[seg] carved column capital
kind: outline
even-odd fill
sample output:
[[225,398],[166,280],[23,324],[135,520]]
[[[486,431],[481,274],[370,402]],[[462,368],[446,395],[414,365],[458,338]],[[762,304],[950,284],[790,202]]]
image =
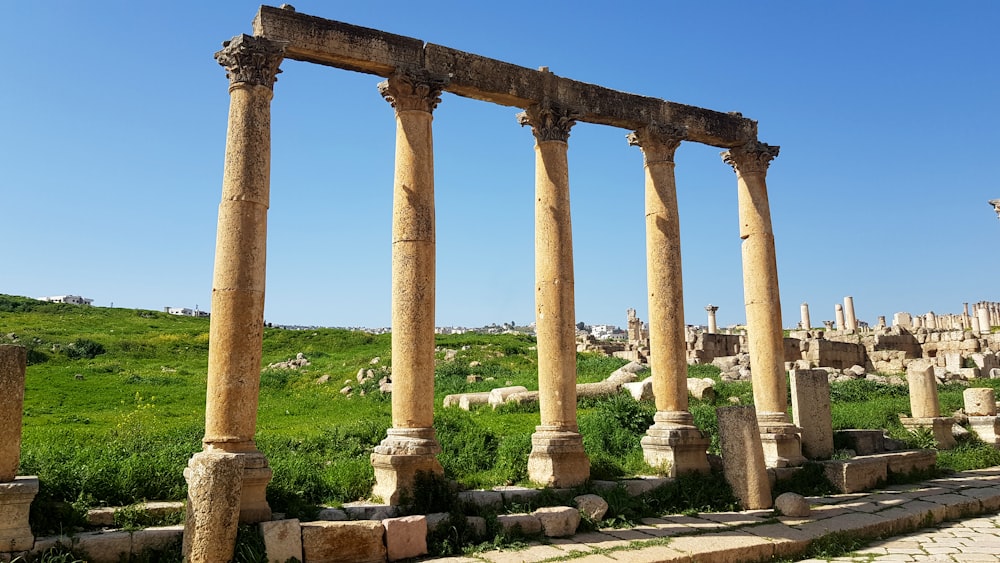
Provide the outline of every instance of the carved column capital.
[[423,70],[397,70],[397,72],[378,85],[379,92],[392,106],[397,112],[409,110],[415,110],[431,113],[441,101],[440,95],[447,84],[447,80],[433,75]]
[[265,38],[241,34],[223,43],[223,49],[215,53],[214,57],[220,65],[224,67],[231,87],[240,84],[244,84],[264,86],[272,90],[277,74],[281,72],[279,67],[284,55],[284,42],[273,41]]
[[749,141],[744,145],[721,153],[723,160],[739,173],[755,173],[766,172],[772,159],[778,156],[780,146],[773,146],[757,141]]
[[579,112],[552,102],[549,100],[545,100],[540,103],[533,105],[517,115],[518,121],[522,127],[526,125],[531,126],[533,134],[538,142],[547,141],[558,141],[567,142],[572,127],[579,116]]
[[630,146],[639,146],[643,152],[647,163],[656,162],[674,162],[674,155],[681,142],[686,139],[686,132],[683,128],[668,124],[652,123],[625,136]]

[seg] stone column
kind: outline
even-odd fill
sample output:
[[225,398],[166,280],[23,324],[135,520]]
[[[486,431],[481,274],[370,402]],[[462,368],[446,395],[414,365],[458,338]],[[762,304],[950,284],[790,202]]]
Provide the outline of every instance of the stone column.
[[912,319],[912,327],[915,329],[924,328],[924,318],[921,316],[914,316]]
[[978,315],[971,317],[970,322],[971,329],[974,334],[981,334],[981,325],[980,320]]
[[835,314],[836,328],[838,331],[842,331],[846,329],[845,317],[842,304],[835,304]]
[[272,473],[264,456],[258,451],[254,441],[257,416],[264,318],[266,226],[270,184],[270,103],[273,96],[273,87],[283,56],[283,45],[263,38],[241,35],[227,42],[215,57],[226,70],[230,83],[230,105],[222,195],[219,213],[212,299],[207,384],[205,453],[222,452],[238,454],[244,462],[240,521],[246,523],[270,520],[271,512],[265,497],[265,490]]
[[705,309],[707,313],[708,323],[708,327],[707,332],[713,334],[717,333],[718,329],[716,317],[716,313],[719,308],[720,307],[709,304],[711,305],[706,306]]
[[539,402],[541,423],[532,436],[532,449],[528,462],[528,476],[530,480],[543,485],[562,488],[583,484],[589,477],[589,461],[585,453],[577,422],[574,278],[567,150],[569,133],[577,115],[570,109],[546,100],[517,115],[520,124],[530,126],[535,139],[536,171],[535,239],[536,325],[539,377]]
[[926,314],[925,320],[925,324],[926,328],[931,329],[937,329],[937,321],[935,313],[931,311]]
[[854,309],[853,296],[846,296],[844,299],[844,306],[845,328],[849,331],[857,331],[858,327]]
[[23,404],[25,384],[26,350],[22,346],[0,345],[0,552],[17,552],[31,549],[35,541],[29,522],[30,505],[39,490],[39,481],[37,476],[17,476],[21,448]]
[[962,321],[963,329],[968,330],[971,328],[971,321],[970,319],[968,303],[964,301],[963,306]]
[[722,153],[724,160],[733,167],[737,175],[739,212],[747,324],[748,345],[750,357],[754,399],[765,455],[769,466],[795,466],[805,461],[801,453],[800,431],[789,421],[787,393],[788,386],[784,365],[783,334],[774,241],[765,178],[770,161],[777,156],[779,148],[755,141]]
[[981,334],[989,334],[991,331],[991,321],[989,311],[985,304],[977,308],[977,316],[979,323],[979,330]]
[[907,377],[912,417],[900,417],[901,424],[908,430],[913,431],[919,428],[930,428],[940,449],[950,449],[956,445],[952,430],[954,419],[940,416],[940,405],[938,398],[937,379],[932,365],[925,361],[917,360],[910,363],[907,367]]
[[392,284],[392,360],[393,366],[392,427],[371,457],[376,479],[373,495],[390,504],[398,504],[402,492],[412,487],[416,472],[444,473],[436,456],[441,450],[433,428],[435,322],[435,226],[432,113],[439,102],[445,80],[424,73],[398,73],[379,85],[379,91],[394,108],[397,126],[393,207]]
[[[709,443],[698,430],[688,409],[687,370],[679,219],[674,172],[674,154],[683,139],[683,131],[656,125],[650,125],[629,135],[629,143],[640,147],[644,155],[646,241],[649,320],[650,363],[657,411],[652,425],[642,439],[642,446],[646,462],[672,477],[682,473],[694,471],[709,472],[706,453]],[[715,313],[717,307],[709,306],[709,332],[716,332]]]
[[800,307],[801,323],[801,328],[804,330],[808,330],[811,328],[811,324],[808,303],[802,303]]

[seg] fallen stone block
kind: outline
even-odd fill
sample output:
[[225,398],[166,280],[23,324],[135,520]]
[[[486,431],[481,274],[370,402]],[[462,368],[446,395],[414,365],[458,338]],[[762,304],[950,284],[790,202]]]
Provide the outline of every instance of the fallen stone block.
[[386,519],[381,522],[385,530],[386,548],[387,557],[389,561],[418,557],[428,553],[427,542],[427,521],[425,516],[419,515]]
[[293,558],[302,561],[303,554],[302,549],[302,536],[300,523],[298,519],[287,519],[278,521],[260,522],[259,527],[264,541],[266,554],[268,561],[283,563]]
[[885,459],[877,457],[858,457],[847,460],[831,460],[821,462],[824,467],[824,474],[837,489],[844,493],[860,492],[872,489],[886,481],[887,477],[887,463]]
[[600,496],[592,494],[576,496],[574,500],[579,512],[591,520],[596,522],[602,520],[607,512],[608,508],[608,503]]
[[544,507],[536,510],[532,513],[540,522],[543,534],[548,537],[562,537],[574,534],[580,522],[580,513],[578,509],[569,507]]
[[381,521],[361,520],[344,522],[328,521],[306,522],[301,524],[302,538],[303,560],[310,563],[331,563],[335,562],[352,563],[373,563],[386,561],[386,547],[384,541],[385,529]]

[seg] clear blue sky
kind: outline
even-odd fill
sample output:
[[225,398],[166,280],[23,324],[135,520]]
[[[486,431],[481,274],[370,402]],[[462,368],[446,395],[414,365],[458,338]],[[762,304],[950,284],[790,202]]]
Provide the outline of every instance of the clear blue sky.
[[[298,11],[416,38],[621,90],[744,115],[759,121],[760,140],[782,147],[767,176],[777,251],[784,325],[796,324],[800,302],[810,302],[814,324],[833,317],[833,305],[852,294],[862,321],[897,312],[960,312],[962,301],[1000,300],[1000,222],[985,201],[1000,196],[997,178],[1000,87],[996,40],[1000,22],[1000,3],[992,1],[684,2],[398,2],[327,2],[295,1]],[[164,305],[209,308],[228,104],[226,74],[211,57],[223,40],[249,30],[258,4],[242,1],[153,3],[112,0],[100,2],[6,2],[0,46],[7,55],[0,95],[1,293],[33,296],[79,293],[104,306],[161,309]],[[390,318],[390,232],[394,139],[393,109],[376,92],[377,77],[286,60],[275,88],[266,317],[270,322],[338,326],[385,326]],[[437,325],[466,325],[533,320],[533,137],[514,120],[517,110],[446,95],[434,115],[437,222]],[[578,123],[569,140],[578,320],[623,325],[628,306],[646,315],[642,153],[626,144],[624,130]],[[744,321],[735,175],[712,147],[684,143],[676,155],[687,323],[705,323],[705,304],[718,304],[720,325]]]

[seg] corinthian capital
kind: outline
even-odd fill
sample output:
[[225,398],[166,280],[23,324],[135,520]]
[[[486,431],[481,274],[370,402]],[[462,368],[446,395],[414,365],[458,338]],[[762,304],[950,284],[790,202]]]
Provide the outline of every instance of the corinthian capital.
[[721,153],[723,160],[738,172],[743,173],[765,172],[769,166],[770,162],[779,154],[780,146],[771,146],[758,141],[749,141],[744,145]]
[[241,34],[223,43],[223,49],[215,53],[214,57],[225,69],[231,85],[241,84],[260,85],[272,89],[277,75],[280,71],[279,67],[284,55],[284,43],[273,41],[265,38]]
[[397,70],[397,72],[386,80],[378,84],[379,93],[398,111],[413,110],[432,112],[441,101],[440,96],[448,81],[422,70],[415,70],[411,71]]
[[558,141],[567,142],[571,127],[576,123],[579,113],[569,108],[564,107],[545,99],[542,103],[533,105],[516,116],[521,126],[530,125],[534,136],[538,142],[547,141]]
[[673,162],[675,152],[682,141],[686,139],[686,132],[683,128],[668,124],[652,123],[626,135],[629,145],[638,146],[642,149],[646,162]]

